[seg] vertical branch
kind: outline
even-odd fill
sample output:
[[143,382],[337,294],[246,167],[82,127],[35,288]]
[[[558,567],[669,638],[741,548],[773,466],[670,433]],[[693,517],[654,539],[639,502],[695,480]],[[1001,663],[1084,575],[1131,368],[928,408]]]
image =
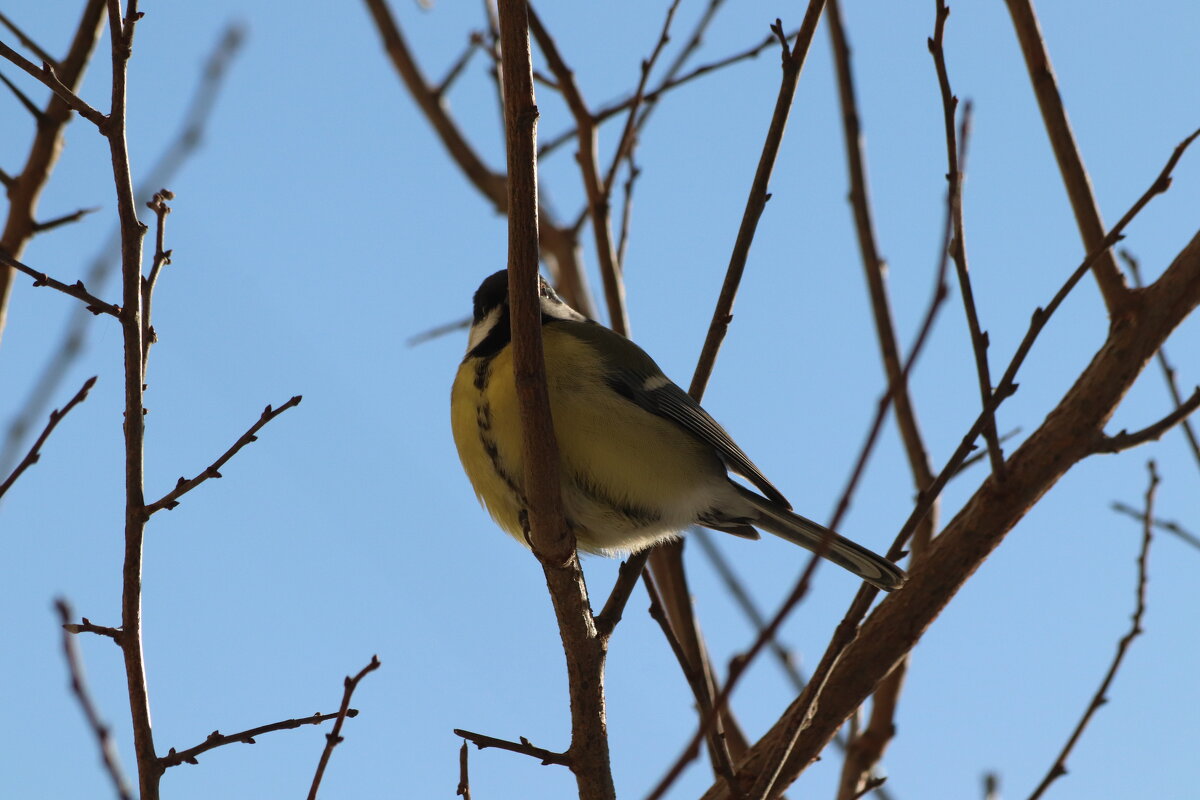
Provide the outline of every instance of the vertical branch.
[[126,136],[127,65],[131,55],[135,26],[140,17],[136,0],[129,0],[123,19],[119,0],[107,0],[112,56],[112,90],[110,114],[100,131],[109,141],[120,223],[122,292],[121,322],[124,347],[125,538],[121,610],[123,634],[120,643],[124,656],[141,800],[159,800],[159,784],[163,769],[155,753],[142,641],[142,566],[146,513],[144,499],[144,435],[142,293],[142,245],[146,227],[137,217]]
[[582,800],[614,800],[615,792],[611,774],[605,717],[603,671],[608,640],[597,633],[571,532],[567,528],[561,506],[557,448],[552,427],[545,378],[537,284],[538,243],[536,137],[537,110],[532,79],[527,0],[499,0],[499,13],[507,142],[508,177],[510,298],[514,373],[524,434],[526,503],[531,544],[543,567],[559,626],[567,663],[572,721],[571,764]]

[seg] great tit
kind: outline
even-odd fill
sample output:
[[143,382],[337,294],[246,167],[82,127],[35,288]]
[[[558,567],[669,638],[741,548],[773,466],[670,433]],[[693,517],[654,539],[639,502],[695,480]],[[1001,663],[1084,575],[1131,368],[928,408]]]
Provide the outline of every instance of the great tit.
[[[542,331],[548,393],[559,451],[563,511],[580,550],[607,555],[639,552],[696,524],[749,539],[758,539],[757,527],[813,551],[887,592],[903,585],[905,573],[888,560],[810,520],[793,513],[788,502],[723,429],[698,403],[665,376],[650,356],[632,341],[589,319],[567,305],[545,281],[539,278]],[[522,433],[513,374],[507,270],[488,276],[476,292],[466,355],[459,367],[451,393],[452,430],[460,458],[476,494],[500,527],[525,544],[522,520],[524,506]],[[732,481],[729,471],[746,478],[761,494]]]

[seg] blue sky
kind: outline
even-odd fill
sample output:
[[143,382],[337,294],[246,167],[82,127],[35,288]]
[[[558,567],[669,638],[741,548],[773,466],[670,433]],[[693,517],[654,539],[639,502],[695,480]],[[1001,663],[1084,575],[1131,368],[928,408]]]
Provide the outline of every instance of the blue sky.
[[[455,169],[391,69],[363,5],[217,1],[203,4],[146,4],[131,66],[129,140],[136,174],[144,171],[171,138],[208,51],[231,20],[249,31],[199,152],[169,187],[177,194],[167,233],[175,258],[158,285],[148,396],[147,497],[158,497],[214,460],[271,404],[305,396],[212,480],[151,521],[145,554],[145,648],[158,750],[194,746],[214,729],[228,732],[337,707],[343,679],[378,653],[384,667],[366,679],[324,782],[326,797],[453,797],[460,727],[562,750],[570,733],[561,649],[539,566],[477,507],[449,439],[448,390],[466,338],[463,333],[408,348],[406,338],[465,315],[477,283],[505,262],[505,226]],[[897,798],[977,797],[983,771],[999,771],[1005,796],[1026,796],[1043,775],[1097,686],[1132,611],[1139,526],[1108,509],[1114,499],[1139,506],[1150,456],[1163,476],[1157,513],[1200,529],[1196,465],[1177,431],[1125,455],[1095,457],[1075,467],[1016,528],[935,623],[916,650],[886,767]],[[807,63],[737,308],[704,403],[803,514],[828,519],[884,386],[851,221],[828,34],[822,25]],[[9,722],[0,736],[13,797],[106,796],[94,743],[68,690],[50,601],[62,594],[96,624],[118,624],[121,518],[120,333],[110,319],[94,320],[84,356],[55,395],[60,406],[89,375],[100,381],[3,501],[0,606],[8,642],[0,656]],[[633,335],[679,383],[689,379],[717,295],[779,82],[773,51],[678,90],[661,103],[643,137],[626,274]],[[945,43],[953,89],[975,107],[964,204],[973,285],[997,374],[1024,333],[1032,308],[1046,303],[1083,254],[1003,4],[954,4]],[[1038,8],[1068,110],[1106,221],[1116,222],[1200,119],[1197,7],[1178,0],[1136,9],[1076,1]],[[931,290],[941,234],[945,165],[938,88],[925,42],[933,28],[933,3],[906,8],[847,3],[874,207],[901,343],[910,343]],[[1188,797],[1199,726],[1194,548],[1161,534],[1152,549],[1146,625],[1053,797]],[[639,590],[612,644],[607,677],[615,775],[620,796],[643,796],[692,734],[691,696]],[[632,88],[666,8],[625,1],[540,8],[590,103],[598,105]],[[39,213],[43,219],[95,204],[101,212],[35,240],[23,260],[70,282],[80,277],[116,220],[103,141],[77,119]],[[165,776],[166,797],[293,797],[305,791],[325,739],[312,727],[220,749]],[[999,417],[1000,430],[1033,431],[1090,358],[1106,332],[1101,300],[1088,278],[1045,330]],[[978,411],[978,394],[960,300],[955,290],[912,382],[931,459],[940,467]],[[19,278],[0,349],[0,422],[10,419],[74,309],[74,301]],[[911,509],[911,481],[891,423],[841,532],[883,550]],[[1126,243],[1153,278],[1196,232],[1200,154],[1186,155],[1171,187],[1132,224]],[[479,4],[393,5],[428,76],[443,75],[481,19]],[[574,785],[567,771],[491,750],[470,755],[475,797],[569,797]],[[742,542],[717,542],[766,609],[781,600],[807,559],[782,541]],[[701,624],[718,666],[754,639],[696,547],[687,556]],[[812,664],[857,587],[846,574],[827,568],[781,638]],[[718,59],[760,40],[775,17],[798,26],[801,5],[755,2],[722,9],[695,63]],[[478,57],[448,99],[457,120],[491,165],[503,164],[495,99]],[[108,641],[81,639],[91,686],[132,772],[121,659]],[[766,730],[789,699],[784,677],[766,659],[753,668],[733,702],[752,739]],[[1171,409],[1158,371],[1150,367],[1117,412],[1109,431],[1142,428]],[[78,2],[6,11],[53,53],[65,48]],[[542,164],[543,193],[566,218],[583,202],[570,149]],[[1199,381],[1200,322],[1188,320],[1167,343],[1185,393]],[[18,169],[32,132],[28,117],[4,97],[0,166]],[[832,750],[797,783],[795,794],[829,796],[840,763]],[[571,124],[561,100],[539,86],[540,135],[553,136]],[[942,519],[948,519],[984,476],[978,466],[948,487]],[[617,563],[589,557],[584,565],[593,596],[607,595]],[[104,49],[81,91],[96,107],[108,107]],[[693,766],[671,797],[695,797],[711,781],[707,766]],[[677,19],[676,48],[703,5],[685,1]]]

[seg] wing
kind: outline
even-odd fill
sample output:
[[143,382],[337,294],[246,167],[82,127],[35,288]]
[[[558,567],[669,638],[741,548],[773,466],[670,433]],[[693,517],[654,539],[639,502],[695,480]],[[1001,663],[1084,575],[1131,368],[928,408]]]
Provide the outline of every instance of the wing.
[[645,410],[675,423],[714,449],[726,468],[746,478],[771,500],[790,509],[791,505],[782,494],[761,472],[721,426],[689,395],[668,379],[649,355],[632,341],[593,321],[554,320],[546,323],[561,327],[566,332],[599,345],[598,351],[607,355],[606,375],[610,388]]

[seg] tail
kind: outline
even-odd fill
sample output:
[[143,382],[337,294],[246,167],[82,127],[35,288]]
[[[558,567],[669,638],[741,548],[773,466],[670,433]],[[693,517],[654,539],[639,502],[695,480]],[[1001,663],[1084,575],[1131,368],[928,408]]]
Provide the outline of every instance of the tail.
[[816,553],[884,591],[891,591],[902,586],[906,579],[905,573],[893,563],[875,553],[823,526],[797,514],[734,483],[740,496],[751,504],[758,514],[750,524]]

